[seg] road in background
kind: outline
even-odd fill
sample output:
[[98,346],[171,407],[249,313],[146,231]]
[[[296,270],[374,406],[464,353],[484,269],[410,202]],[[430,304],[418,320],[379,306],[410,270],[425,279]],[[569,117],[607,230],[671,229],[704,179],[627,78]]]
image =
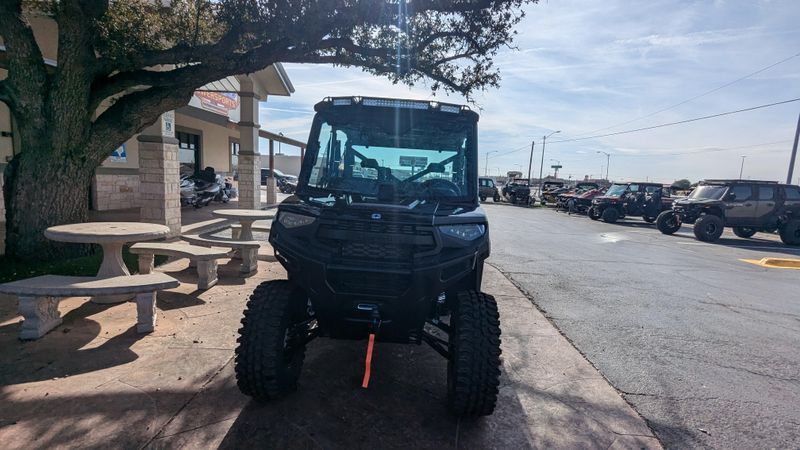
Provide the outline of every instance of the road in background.
[[717,244],[697,242],[687,226],[674,236],[662,235],[656,228],[637,219],[612,225],[554,211],[548,208],[525,208],[487,203],[485,208],[489,215],[493,254],[489,261],[519,285],[574,344],[626,398],[648,422],[667,448],[711,447],[716,448],[796,448],[800,442],[800,279],[800,271],[762,268],[739,260],[769,257],[800,257],[800,248],[785,247],[774,235],[757,234],[754,239],[740,239],[727,232]]

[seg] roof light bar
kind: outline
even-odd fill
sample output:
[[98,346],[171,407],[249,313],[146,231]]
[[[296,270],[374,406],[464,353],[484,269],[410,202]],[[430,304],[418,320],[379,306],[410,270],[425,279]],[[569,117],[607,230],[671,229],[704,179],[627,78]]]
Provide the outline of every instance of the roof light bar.
[[460,106],[450,105],[441,105],[439,109],[443,112],[451,113],[455,113],[457,114],[461,112],[461,108]]
[[388,99],[366,98],[361,102],[365,106],[382,107],[399,108],[408,109],[427,110],[430,106],[427,102],[423,102],[403,100]]

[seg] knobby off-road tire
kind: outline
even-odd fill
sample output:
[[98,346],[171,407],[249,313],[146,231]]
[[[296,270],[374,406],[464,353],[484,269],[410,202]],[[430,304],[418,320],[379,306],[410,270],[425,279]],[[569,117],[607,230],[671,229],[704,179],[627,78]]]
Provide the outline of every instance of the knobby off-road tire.
[[794,219],[785,224],[780,230],[780,236],[782,241],[786,244],[795,246],[800,245],[800,220]]
[[600,219],[600,217],[598,213],[597,212],[596,208],[592,207],[591,207],[587,210],[587,214],[590,219],[595,221]]
[[501,197],[499,195],[495,195],[493,198],[493,200],[496,204],[497,203],[501,202]]
[[755,229],[747,227],[733,227],[732,229],[734,234],[739,237],[742,238],[749,238],[755,235],[757,231]]
[[248,300],[239,331],[238,346],[235,352],[235,371],[238,386],[241,392],[252,397],[259,402],[264,402],[278,398],[296,390],[305,354],[305,345],[293,344],[290,334],[292,324],[301,321],[305,307],[304,294],[289,280],[275,280],[264,282],[258,286]]
[[706,214],[699,217],[695,222],[693,230],[695,235],[698,240],[706,242],[713,242],[719,239],[724,230],[724,222],[720,217],[710,214]]
[[668,235],[672,235],[680,229],[681,225],[678,221],[676,216],[674,212],[670,211],[665,211],[660,213],[656,220],[657,227],[661,233]]
[[449,337],[448,385],[448,407],[453,414],[460,417],[477,417],[491,414],[495,409],[499,388],[501,344],[499,315],[495,299],[490,295],[472,290],[458,293],[457,302],[451,316],[451,324],[453,328]]
[[615,223],[619,218],[619,212],[614,208],[606,208],[602,213],[601,217],[604,222],[609,223]]
[[480,196],[480,201],[482,202],[486,202],[487,197],[485,196]]

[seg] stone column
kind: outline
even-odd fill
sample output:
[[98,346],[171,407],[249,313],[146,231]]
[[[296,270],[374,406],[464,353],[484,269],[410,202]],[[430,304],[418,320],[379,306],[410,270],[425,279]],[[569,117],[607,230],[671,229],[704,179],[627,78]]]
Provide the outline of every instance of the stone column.
[[253,82],[247,77],[241,77],[240,82],[240,90],[239,95],[241,100],[239,129],[240,133],[240,148],[238,162],[239,181],[238,185],[239,207],[246,209],[261,209],[261,204],[261,175],[260,156],[258,142],[259,137],[258,132],[260,127],[258,123],[259,111],[259,104],[258,99],[253,91]]
[[152,125],[147,128],[138,136],[139,154],[139,162],[141,211],[140,216],[142,222],[163,224],[170,228],[169,237],[180,236],[181,224],[180,195],[180,182],[178,152],[178,141],[175,137],[174,126],[175,122],[173,110],[164,114]]

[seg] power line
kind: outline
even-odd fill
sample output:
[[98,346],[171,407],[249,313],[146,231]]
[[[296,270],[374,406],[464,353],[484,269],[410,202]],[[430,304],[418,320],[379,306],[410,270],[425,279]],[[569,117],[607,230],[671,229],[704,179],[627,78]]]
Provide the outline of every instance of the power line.
[[800,56],[799,52],[784,59],[741,77],[698,95],[645,115],[627,121],[581,134],[590,134],[629,124],[636,121],[650,117],[675,108],[720,90],[758,74],[784,63],[796,57]]
[[667,123],[651,126],[605,134],[556,141],[552,141],[551,144],[587,140],[632,133],[688,123],[719,117],[745,112],[751,111],[784,104],[800,101],[800,98],[795,98],[793,99],[767,104],[731,111],[710,115],[674,122]]

